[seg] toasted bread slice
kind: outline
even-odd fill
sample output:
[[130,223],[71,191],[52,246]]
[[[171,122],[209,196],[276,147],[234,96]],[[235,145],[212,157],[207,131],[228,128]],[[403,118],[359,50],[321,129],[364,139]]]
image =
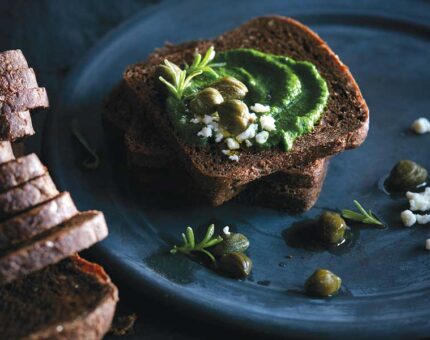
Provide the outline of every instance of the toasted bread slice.
[[[221,202],[225,192],[233,191],[237,187],[289,167],[312,162],[360,145],[368,134],[369,114],[367,106],[356,83],[348,69],[322,39],[307,27],[292,19],[283,17],[274,16],[254,19],[234,30],[226,33],[213,40],[186,43],[178,46],[170,46],[157,50],[143,63],[131,66],[124,72],[124,79],[127,84],[140,98],[143,110],[159,128],[167,142],[172,148],[203,193],[213,202]],[[255,48],[268,53],[290,56],[297,60],[305,60],[313,63],[328,83],[330,95],[323,117],[313,132],[298,138],[290,151],[286,152],[280,147],[262,151],[246,150],[241,151],[240,162],[231,162],[221,154],[221,146],[216,150],[199,148],[184,142],[175,132],[164,109],[164,100],[157,90],[158,80],[155,75],[157,66],[166,58],[178,64],[191,61],[196,51],[205,52],[212,44],[217,52],[237,48]]]
[[15,159],[11,143],[8,141],[0,141],[0,165]]
[[14,282],[0,287],[0,338],[5,339],[102,339],[109,329],[113,318],[118,297],[118,291],[102,268],[75,255]]
[[17,187],[11,189],[0,194],[0,220],[10,217],[47,201],[59,194],[59,193],[49,174],[47,173],[42,176],[36,178]]
[[86,211],[78,214],[62,224],[28,241],[0,253],[0,284],[9,282],[52,264],[56,263],[65,258],[75,253],[85,249],[105,238],[108,232],[105,220],[102,213],[95,211]]
[[20,68],[22,69],[11,70],[0,75],[0,94],[3,94],[19,92],[31,88],[37,88],[38,86],[34,70],[31,68]]
[[78,211],[73,201],[68,192],[63,192],[52,199],[27,211],[6,220],[0,223],[0,250],[7,248],[28,240],[68,220],[77,214]]
[[8,93],[0,96],[1,112],[3,115],[39,108],[45,108],[49,107],[49,102],[46,90],[45,88],[27,88],[29,89],[24,89],[20,92]]
[[29,154],[29,155],[21,157],[17,159],[0,165],[0,192],[3,192],[7,190],[20,185],[28,181],[40,176],[44,175],[47,171],[46,167],[40,161],[36,154]]

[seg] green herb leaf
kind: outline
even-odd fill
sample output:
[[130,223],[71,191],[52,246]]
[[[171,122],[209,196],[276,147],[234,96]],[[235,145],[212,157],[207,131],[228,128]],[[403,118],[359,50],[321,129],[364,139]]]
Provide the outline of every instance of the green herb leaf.
[[74,119],[71,124],[71,129],[72,133],[85,150],[87,151],[91,158],[85,159],[81,162],[83,166],[88,169],[95,169],[99,167],[100,165],[100,158],[98,155],[89,144],[87,140],[80,130],[78,123],[76,119]]
[[347,209],[342,210],[342,215],[344,218],[360,222],[366,224],[372,224],[381,226],[385,225],[370,211],[372,210],[366,211],[363,207],[358,201],[354,200],[354,203],[359,211],[359,212],[354,211]]
[[225,63],[209,64],[215,57],[214,47],[212,45],[206,52],[203,58],[202,58],[201,54],[195,54],[193,62],[190,66],[186,65],[185,69],[181,71],[180,67],[166,59],[164,61],[164,65],[159,66],[164,69],[171,80],[170,81],[160,75],[159,80],[165,84],[172,95],[179,100],[181,99],[185,91],[191,84],[193,78],[205,72],[211,73],[218,78],[218,74],[213,69],[213,67],[219,67],[225,65]]
[[200,243],[196,244],[193,230],[191,227],[187,227],[185,233],[182,233],[183,245],[181,246],[174,245],[170,252],[170,253],[175,254],[179,252],[186,255],[190,255],[194,252],[200,252],[208,256],[211,261],[215,262],[215,258],[207,249],[223,241],[222,236],[213,237],[215,227],[212,223],[208,228],[208,229],[204,238]]

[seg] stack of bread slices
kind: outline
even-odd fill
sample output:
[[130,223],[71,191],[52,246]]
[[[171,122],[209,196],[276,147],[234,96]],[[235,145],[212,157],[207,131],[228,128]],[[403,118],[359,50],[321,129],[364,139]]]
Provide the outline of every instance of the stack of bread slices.
[[[368,108],[355,81],[348,69],[322,39],[307,27],[292,19],[278,16],[256,18],[212,40],[195,41],[176,45],[167,45],[163,48],[155,50],[145,61],[128,67],[125,71],[121,83],[114,88],[106,101],[103,118],[112,136],[120,137],[132,171],[147,190],[172,193],[176,192],[199,199],[204,198],[215,207],[234,198],[241,201],[296,212],[306,211],[314,205],[321,191],[330,157],[347,149],[358,147],[367,136],[369,120]],[[218,52],[236,48],[252,48],[268,53],[288,56],[298,60],[304,60],[312,62],[327,82],[330,94],[323,117],[312,133],[300,137],[288,153],[280,147],[262,151],[242,150],[239,163],[230,161],[216,148],[207,149],[188,144],[177,135],[165,111],[164,98],[158,91],[157,67],[166,59],[179,65],[190,64],[196,52],[203,53],[211,46]]]
[[10,143],[34,134],[29,110],[38,107],[48,107],[48,101],[45,89],[38,87],[33,69],[29,68],[21,50],[0,52],[0,89],[2,106],[0,116],[0,323],[0,339],[101,339],[110,327],[117,301],[117,290],[101,267],[79,257],[76,253],[105,238],[108,232],[103,213],[96,211],[79,212],[68,192],[59,192],[52,180],[47,169],[34,153],[16,158]]

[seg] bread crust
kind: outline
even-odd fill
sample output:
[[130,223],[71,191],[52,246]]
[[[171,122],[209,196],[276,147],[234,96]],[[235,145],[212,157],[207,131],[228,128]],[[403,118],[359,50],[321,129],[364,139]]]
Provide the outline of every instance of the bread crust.
[[0,74],[0,95],[22,91],[29,88],[37,88],[38,86],[34,70],[31,68],[22,68],[13,70]]
[[22,68],[27,68],[28,66],[27,62],[21,50],[17,49],[18,50],[11,50],[5,51],[0,53],[0,73],[3,73]]
[[10,249],[0,255],[0,284],[7,283],[50,265],[56,263],[69,256],[75,253],[85,249],[105,238],[108,232],[105,220],[103,214],[97,211],[88,211],[76,215],[71,219],[34,239]]
[[33,153],[3,164],[0,164],[0,192],[3,192],[14,187],[22,184],[37,177],[44,175],[47,171],[46,167],[42,164],[37,155]]
[[37,236],[62,223],[76,215],[78,211],[69,193],[68,192],[64,192],[55,197],[51,200],[44,203],[18,215],[8,219],[0,223],[0,251],[8,248]]

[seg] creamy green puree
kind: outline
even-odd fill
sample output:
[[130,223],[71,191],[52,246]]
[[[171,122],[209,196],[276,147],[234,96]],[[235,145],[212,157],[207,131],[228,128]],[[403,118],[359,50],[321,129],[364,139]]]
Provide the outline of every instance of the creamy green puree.
[[194,124],[189,121],[194,117],[187,107],[187,98],[210,85],[222,76],[232,76],[243,82],[248,87],[249,91],[243,101],[250,107],[256,103],[259,103],[270,106],[270,113],[276,120],[276,131],[272,131],[266,143],[257,147],[268,148],[282,144],[287,152],[292,147],[295,139],[304,134],[311,132],[321,117],[328,100],[329,94],[327,84],[313,64],[305,61],[296,61],[288,57],[268,54],[252,49],[235,49],[217,53],[214,62],[224,64],[215,69],[219,77],[207,72],[194,78],[191,85],[185,90],[184,98],[180,101],[170,95],[167,100],[167,110],[177,133],[189,143],[200,145],[208,145],[209,138],[197,136],[197,132],[202,128],[202,124]]

